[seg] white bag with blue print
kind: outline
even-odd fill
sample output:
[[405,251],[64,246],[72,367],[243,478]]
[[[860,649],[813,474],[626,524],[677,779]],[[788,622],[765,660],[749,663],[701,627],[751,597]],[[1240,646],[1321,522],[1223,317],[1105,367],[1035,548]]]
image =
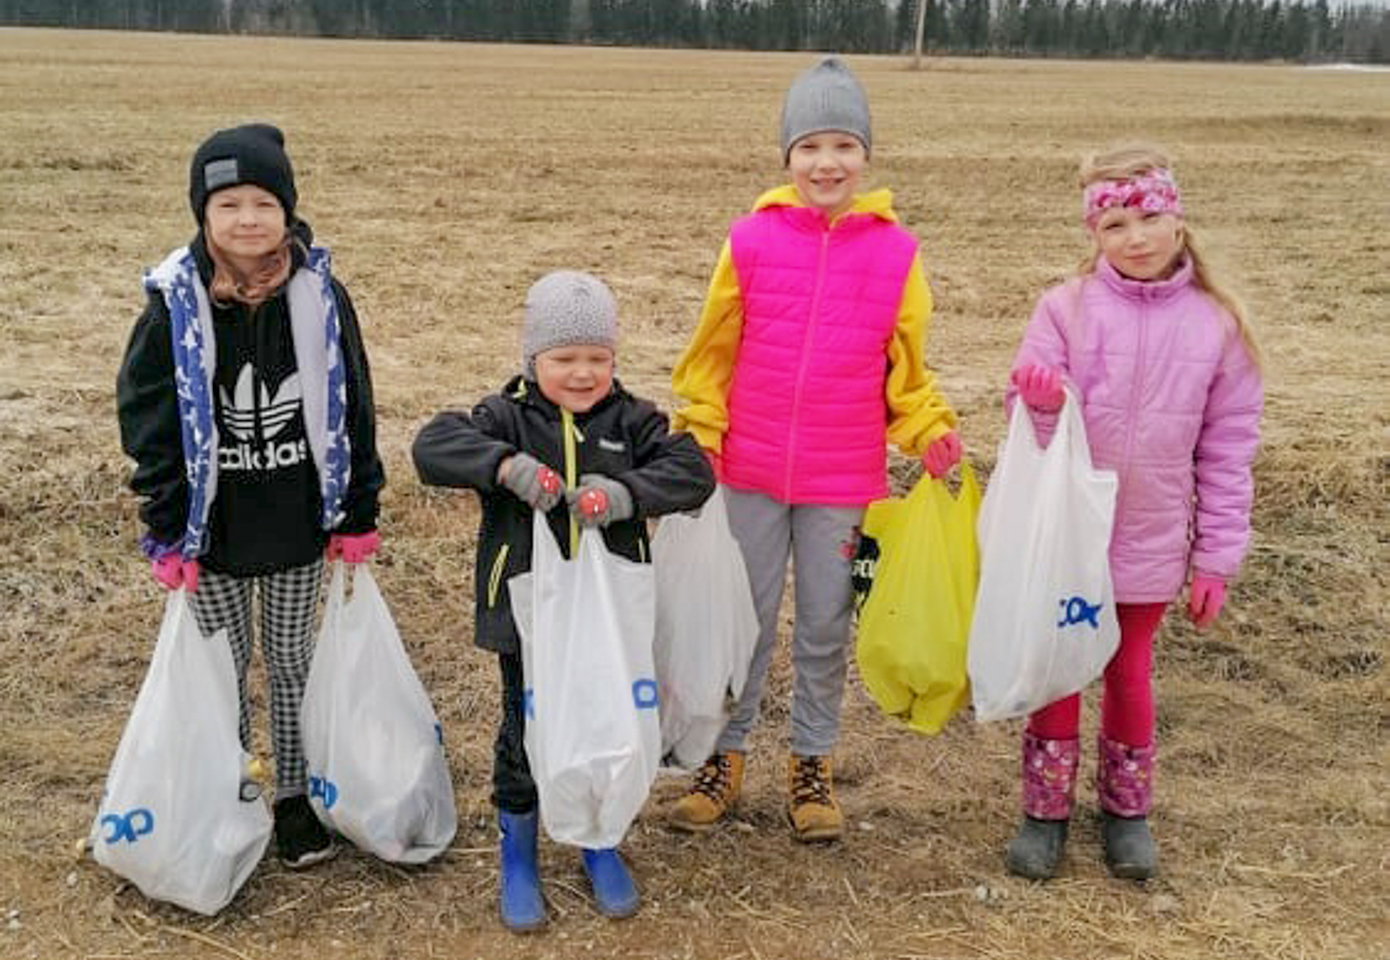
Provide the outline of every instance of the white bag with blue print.
[[456,832],[457,821],[453,787],[440,725],[427,693],[414,670],[386,604],[366,564],[355,565],[351,597],[346,597],[344,563],[336,562],[332,571],[322,625],[300,711],[311,806],[322,822],[361,849],[391,862],[422,863],[446,851]]
[[651,565],[633,562],[609,553],[598,530],[582,531],[574,560],[564,560],[543,515],[537,513],[533,525],[532,572],[512,578],[508,585],[522,648],[525,683],[525,748],[538,793],[541,822],[553,841],[589,848],[616,847],[645,802],[661,758],[661,733],[652,649],[655,626],[655,581]]
[[661,518],[651,545],[656,581],[656,633],[654,656],[661,703],[660,712],[664,769],[677,772],[700,766],[712,752],[728,718],[728,708],[742,693],[760,627],[741,550],[730,529],[722,489],[717,488],[696,515],[672,514]]
[[[149,898],[168,902],[210,916],[225,906],[256,867],[272,834],[272,818],[256,784],[245,776],[249,757],[240,746],[238,693],[232,653],[224,630],[207,639],[199,631],[183,589],[170,593],[152,658],[111,765],[89,839],[95,860],[134,884]],[[252,787],[243,797],[243,784]]]
[[985,721],[1025,715],[1086,687],[1102,673],[1119,644],[1108,553],[1118,486],[1116,474],[1092,466],[1079,400],[1069,389],[1050,445],[1040,448],[1029,413],[1021,400],[1015,403],[1008,432],[982,502],[978,525],[981,570],[968,644],[967,663],[976,718]]

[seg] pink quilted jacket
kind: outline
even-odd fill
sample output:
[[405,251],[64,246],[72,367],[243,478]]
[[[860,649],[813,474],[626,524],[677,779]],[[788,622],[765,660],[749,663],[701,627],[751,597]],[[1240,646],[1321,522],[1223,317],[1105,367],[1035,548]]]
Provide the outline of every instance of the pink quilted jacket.
[[[1116,600],[1123,602],[1167,602],[1180,593],[1190,568],[1228,580],[1236,573],[1248,547],[1253,490],[1252,463],[1257,450],[1263,399],[1261,376],[1230,315],[1193,283],[1190,264],[1165,281],[1137,282],[1121,276],[1101,256],[1093,275],[1075,278],[1044,293],[1033,314],[1013,366],[1035,363],[1062,369],[1081,399],[1094,465],[1117,471],[1120,483],[1110,555]],[[1034,413],[1041,437],[1049,437],[1056,418]],[[1012,405],[1016,392],[1010,387],[1005,401]]]
[[895,223],[868,213],[848,213],[831,225],[815,207],[767,206],[735,222],[730,233],[731,251],[744,306],[742,339],[729,396],[729,428],[722,441],[723,481],[734,487],[757,490],[784,502],[858,506],[886,496],[886,352],[917,245],[914,237]]

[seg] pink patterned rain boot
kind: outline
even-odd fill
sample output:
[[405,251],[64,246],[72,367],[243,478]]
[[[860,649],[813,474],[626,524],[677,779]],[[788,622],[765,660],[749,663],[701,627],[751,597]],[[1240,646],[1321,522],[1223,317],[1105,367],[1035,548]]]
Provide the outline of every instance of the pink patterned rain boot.
[[1106,862],[1111,874],[1119,878],[1143,880],[1153,877],[1157,871],[1157,852],[1147,821],[1152,798],[1153,769],[1156,750],[1153,745],[1133,747],[1099,736],[1098,743],[1097,787],[1102,814],[1102,833]]
[[1024,732],[1022,749],[1023,820],[1016,835],[1009,843],[1006,854],[1006,865],[1011,872],[1030,879],[1048,879],[1054,876],[1066,840],[1073,801],[1079,756],[1078,739],[1046,739]]

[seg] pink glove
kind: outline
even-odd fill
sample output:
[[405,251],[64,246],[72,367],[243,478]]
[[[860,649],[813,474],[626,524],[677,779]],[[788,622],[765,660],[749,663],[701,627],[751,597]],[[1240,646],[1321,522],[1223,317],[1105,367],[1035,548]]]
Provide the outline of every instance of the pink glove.
[[367,561],[380,547],[380,537],[378,532],[374,530],[360,534],[331,534],[325,557],[330,561],[340,559],[349,564],[359,564]]
[[1043,412],[1054,412],[1062,407],[1064,396],[1061,372],[1057,369],[1035,364],[1026,364],[1012,371],[1010,378],[1023,401],[1029,408]]
[[1204,629],[1209,626],[1216,620],[1224,605],[1226,592],[1226,583],[1220,578],[1194,571],[1189,592],[1188,615],[1198,629]]
[[953,430],[939,437],[929,444],[921,459],[924,468],[933,479],[941,478],[949,469],[960,461],[962,454],[962,446],[958,433]]
[[199,571],[199,564],[193,560],[185,560],[177,553],[173,553],[151,561],[152,574],[161,585],[170,590],[175,590],[185,587],[189,593],[196,591]]

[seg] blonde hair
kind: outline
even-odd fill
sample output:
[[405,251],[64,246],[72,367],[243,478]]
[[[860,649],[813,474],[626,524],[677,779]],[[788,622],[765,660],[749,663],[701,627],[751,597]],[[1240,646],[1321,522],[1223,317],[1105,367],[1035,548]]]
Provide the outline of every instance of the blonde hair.
[[[1079,185],[1082,189],[1099,181],[1128,179],[1155,169],[1171,169],[1169,158],[1162,149],[1154,145],[1138,143],[1125,145],[1083,157],[1079,170]],[[1192,267],[1194,285],[1208,295],[1231,315],[1240,336],[1256,365],[1261,364],[1261,356],[1247,310],[1242,301],[1218,279],[1210,262],[1204,257],[1190,223],[1183,222],[1183,249]],[[1078,274],[1085,275],[1092,273],[1100,253],[1094,249],[1078,266]]]

